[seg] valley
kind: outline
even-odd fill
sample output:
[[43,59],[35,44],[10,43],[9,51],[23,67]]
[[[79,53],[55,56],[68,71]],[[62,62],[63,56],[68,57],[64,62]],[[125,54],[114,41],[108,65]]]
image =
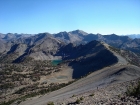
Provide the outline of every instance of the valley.
[[[119,90],[119,93],[113,93],[107,98],[111,97],[112,98],[118,96],[119,94],[123,96],[127,90],[127,85],[131,85],[131,81],[136,81],[136,85],[139,80],[140,76],[140,48],[139,50],[140,43],[140,39],[132,39],[126,36],[118,36],[114,34],[110,35],[90,34],[80,30],[77,30],[69,32],[61,32],[56,34],[42,33],[35,35],[30,35],[19,37],[13,36],[15,37],[7,37],[14,34],[11,34],[0,39],[0,79],[1,77],[0,86],[0,101],[1,105],[45,105],[52,100],[56,105],[65,104],[70,105],[70,103],[74,103],[75,100],[88,94],[87,100],[86,98],[82,105],[88,105],[88,100],[90,105],[92,101],[93,104],[100,103],[101,100],[91,99],[89,92],[93,92],[98,99],[98,91],[95,90],[107,91],[105,88],[110,89],[112,85],[115,89],[111,89],[112,93],[113,92],[118,90],[114,87],[124,83],[123,87],[122,85],[123,90]],[[104,94],[102,93],[99,91],[99,94]],[[105,101],[106,99],[104,96],[103,98]]]

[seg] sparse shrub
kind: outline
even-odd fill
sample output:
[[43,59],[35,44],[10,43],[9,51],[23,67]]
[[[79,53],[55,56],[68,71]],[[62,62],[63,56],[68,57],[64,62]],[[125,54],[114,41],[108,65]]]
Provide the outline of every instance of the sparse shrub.
[[16,104],[19,104],[23,101],[20,100],[16,102],[18,103]]
[[24,87],[15,92],[15,94],[23,94],[21,93],[25,92],[26,89],[28,89]]
[[75,103],[78,104],[80,104],[81,100],[79,99],[77,99]]
[[12,100],[8,102],[4,102],[0,103],[0,105],[10,105],[16,100]]
[[91,94],[89,96],[93,97],[91,96],[94,96],[94,93]]
[[72,97],[75,97],[75,95],[72,95]]
[[80,97],[81,102],[84,98],[82,97]]
[[14,85],[11,81],[10,83],[5,83],[1,85],[0,86],[1,89],[5,89],[14,87]]
[[54,105],[54,103],[52,102],[48,102],[47,105]]
[[133,96],[139,98],[140,98],[140,81],[139,81],[137,86],[133,87],[129,87],[126,92],[127,95],[129,96]]
[[121,98],[121,94],[119,94],[118,97]]

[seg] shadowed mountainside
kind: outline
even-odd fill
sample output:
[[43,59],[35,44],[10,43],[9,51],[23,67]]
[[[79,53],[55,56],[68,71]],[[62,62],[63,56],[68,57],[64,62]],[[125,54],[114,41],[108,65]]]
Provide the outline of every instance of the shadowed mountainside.
[[64,58],[65,63],[68,63],[70,67],[71,65],[73,69],[73,78],[79,78],[86,75],[91,72],[101,69],[101,68],[109,66],[114,64],[118,62],[118,61],[117,57],[113,55],[113,53],[106,48],[101,42],[95,41],[93,41],[89,42],[89,43],[85,45],[81,45],[74,47],[74,45],[70,44],[65,47],[62,51],[66,53],[64,54],[68,56]]

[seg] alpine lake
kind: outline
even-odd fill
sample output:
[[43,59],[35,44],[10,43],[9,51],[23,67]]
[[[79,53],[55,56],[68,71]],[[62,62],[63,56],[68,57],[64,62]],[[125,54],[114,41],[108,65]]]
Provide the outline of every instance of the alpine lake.
[[58,64],[62,62],[62,60],[52,60],[52,62],[51,62],[53,66],[57,66]]

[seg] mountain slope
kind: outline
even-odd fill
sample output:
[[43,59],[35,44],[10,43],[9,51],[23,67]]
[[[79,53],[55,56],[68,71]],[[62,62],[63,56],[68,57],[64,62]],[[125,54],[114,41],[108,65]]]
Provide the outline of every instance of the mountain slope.
[[[0,60],[2,61],[6,61],[6,59],[12,59],[7,62],[11,62],[9,61],[14,62],[18,62],[23,61],[26,57],[30,57],[34,59],[35,60],[49,60],[56,59],[60,59],[62,58],[58,55],[54,55],[58,52],[59,48],[63,46],[64,45],[66,45],[63,42],[53,37],[49,34],[40,34],[38,35],[26,38],[21,38],[17,40],[13,40],[8,42],[4,44],[1,41],[1,47],[2,47],[4,48],[1,48],[2,52],[5,47],[3,46],[7,46],[4,57]],[[14,53],[14,57],[13,55]]]
[[[118,61],[117,57],[113,55],[113,53],[106,48],[103,44],[97,41],[92,41],[90,42],[85,45],[81,45],[71,48],[66,48],[68,49],[72,49],[70,50],[65,52],[64,48],[63,50],[62,50],[64,54],[68,56],[64,58],[64,61],[70,65],[68,66],[72,66],[73,70],[73,78],[81,78],[79,77],[84,76],[90,72],[92,72],[96,70],[98,70],[104,67],[117,63]],[[68,47],[70,46],[65,46]]]
[[[98,61],[101,66],[102,64],[102,63],[106,63],[113,62],[112,59],[104,60],[104,56],[108,58],[107,52],[103,55],[102,53],[101,54],[97,52],[105,52],[108,51],[113,53],[109,53],[109,56],[112,58],[117,58],[117,62],[112,63],[112,65],[105,65],[104,68],[98,68],[98,70],[93,72],[89,75],[75,82],[68,86],[56,91],[52,92],[41,97],[36,99],[28,100],[20,104],[21,105],[28,105],[32,104],[37,105],[43,105],[50,101],[52,101],[58,104],[64,103],[62,102],[66,99],[72,98],[71,97],[74,95],[82,94],[91,90],[95,90],[95,89],[104,87],[111,84],[122,83],[128,81],[130,81],[136,79],[140,77],[140,68],[136,66],[129,64],[128,61],[117,52],[111,48],[107,44],[98,42],[99,41],[93,41],[85,45],[81,45],[78,49],[78,46],[76,51],[76,48],[73,50],[68,51],[69,54],[70,55],[65,58],[66,60],[66,65],[68,62],[69,66],[73,67],[73,73],[74,71],[74,70],[78,70],[79,75],[85,69],[88,71],[89,69],[93,69],[93,71],[95,66],[96,68],[96,63],[98,66]],[[103,62],[100,62],[100,59],[95,59],[94,57],[94,53],[97,57],[99,55],[101,58]],[[80,66],[80,62],[84,61],[85,60],[87,64],[82,63]],[[85,58],[83,61],[84,55],[84,54],[88,55],[89,56]],[[88,69],[89,65],[93,65],[92,64],[94,65],[93,67],[89,68]],[[91,58],[90,62],[88,62],[88,58],[88,57]],[[78,58],[76,60],[72,59],[74,58]],[[75,51],[75,53],[74,54],[71,52]],[[75,66],[76,64],[76,68],[75,68],[72,66]],[[73,47],[72,44],[71,47]],[[92,45],[93,47],[93,48],[91,47]],[[67,105],[69,103],[68,101]],[[81,50],[79,49],[82,48]],[[83,53],[82,51],[83,48]],[[93,61],[95,60],[96,62]]]
[[35,34],[21,34],[13,33],[1,34],[0,32],[0,38],[1,38],[5,41],[15,40],[21,38],[33,36]]
[[36,60],[50,60],[57,59],[61,59],[61,56],[55,56],[56,52],[57,53],[61,46],[62,47],[63,46],[63,42],[60,41],[52,37],[48,37],[46,38],[41,41],[36,42],[32,48],[31,48],[29,56],[35,59]]
[[88,35],[87,34],[86,32],[79,30],[74,30],[76,31],[66,32],[59,32],[61,33],[54,34],[54,37],[59,39],[67,43],[74,43],[78,44],[82,42],[84,36]]
[[0,40],[0,53],[4,52],[6,48],[5,49],[5,44],[3,40],[1,38]]
[[57,102],[57,100],[61,101],[63,104],[63,100],[67,99],[75,95],[87,92],[90,90],[93,90],[97,88],[101,88],[112,83],[120,83],[131,80],[136,79],[140,77],[140,68],[139,68],[135,66],[119,66],[121,67],[116,66],[112,66],[112,67],[105,68],[98,71],[93,72],[93,73],[86,77],[79,80],[72,84],[57,91],[47,94],[46,95],[41,97],[37,99],[28,100],[20,104],[21,105],[32,105],[30,104],[37,105],[43,105],[50,101]]
[[74,30],[76,31],[66,32],[61,32],[57,34],[54,34],[54,37],[66,42],[67,43],[73,43],[78,44],[78,45],[82,43],[83,44],[87,43],[93,40],[101,41],[106,43],[112,46],[123,49],[128,50],[134,51],[135,52],[140,53],[140,41],[139,41],[140,39],[132,39],[127,36],[119,36],[115,34],[108,35],[94,34],[89,34],[80,30]]
[[133,39],[138,38],[140,38],[140,34],[132,34],[128,35],[124,35],[127,36]]

